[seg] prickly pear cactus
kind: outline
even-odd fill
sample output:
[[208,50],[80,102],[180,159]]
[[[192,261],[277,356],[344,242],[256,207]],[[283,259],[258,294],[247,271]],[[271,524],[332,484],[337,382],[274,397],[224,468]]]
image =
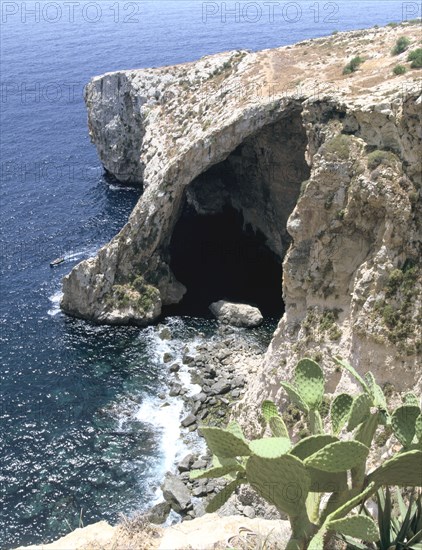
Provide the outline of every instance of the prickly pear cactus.
[[290,450],[290,454],[291,454],[302,460],[304,460],[315,453],[328,445],[339,441],[339,438],[329,435],[315,435],[304,438],[300,441]]
[[274,403],[269,400],[265,400],[262,404],[261,409],[262,415],[264,419],[268,424],[272,432],[275,437],[289,437],[288,431],[286,426],[282,418],[279,413],[278,409]]
[[315,361],[308,359],[299,360],[294,372],[294,385],[301,397],[309,408],[316,410],[318,409],[322,401],[324,393],[324,376],[321,368]]
[[349,417],[353,402],[353,398],[350,394],[343,393],[336,396],[332,402],[330,410],[330,417],[332,426],[333,434],[338,435],[343,427],[346,423]]
[[244,481],[240,480],[234,480],[225,487],[212,498],[208,503],[206,507],[206,513],[213,513],[217,511],[221,506],[223,506],[234,492]]
[[271,438],[266,438],[254,440],[249,443],[249,447],[253,454],[265,458],[276,458],[281,456],[287,453],[291,448],[291,443],[289,438],[279,437],[275,437]]
[[366,382],[348,362],[344,360],[339,357],[334,357],[334,360],[338,366],[339,366],[350,373],[354,379],[358,381],[362,388],[365,392],[369,393],[369,389]]
[[266,422],[270,422],[269,421],[272,417],[276,417],[280,416],[278,409],[274,402],[270,400],[264,400],[262,403],[261,407],[261,411],[264,418]]
[[378,529],[374,521],[367,516],[358,515],[331,521],[327,524],[327,528],[343,535],[354,537],[365,541],[366,542],[376,542],[380,538]]
[[[346,393],[335,397],[329,410],[333,435],[323,434],[324,426],[319,412],[324,390],[323,373],[318,364],[308,359],[299,362],[294,373],[293,383],[281,382],[291,401],[303,411],[314,434],[292,446],[286,426],[275,404],[270,400],[263,401],[261,413],[274,436],[248,441],[237,423],[233,422],[224,430],[217,428],[202,428],[202,432],[213,454],[213,466],[207,470],[191,472],[192,480],[221,476],[232,480],[207,506],[207,512],[215,512],[241,483],[248,483],[266,500],[277,507],[280,512],[288,514],[292,529],[292,537],[285,550],[321,550],[325,544],[326,535],[334,531],[370,542],[379,540],[378,530],[372,520],[364,516],[348,515],[370,498],[381,485],[422,486],[422,415],[418,398],[413,394],[407,394],[403,400],[403,405],[390,415],[382,390],[370,372],[363,379],[350,364],[336,357],[336,363],[349,372],[362,387],[363,393],[354,398]],[[389,424],[404,448],[370,474],[366,475],[366,461],[377,427]],[[353,440],[341,441],[337,436],[346,424]],[[324,507],[320,506],[321,493],[331,493]],[[351,473],[352,487],[348,483],[348,474]]]
[[243,440],[243,441],[247,441],[240,426],[237,421],[231,421],[227,426],[226,430],[230,432],[237,437]]
[[420,406],[420,403],[417,397],[414,393],[410,392],[406,394],[405,394],[403,398],[403,404],[406,405],[410,405],[418,407]]
[[387,485],[395,485],[407,487],[416,486],[422,486],[422,451],[417,450],[413,450],[397,454],[385,462],[378,468],[368,476],[368,482],[375,482],[378,486]]
[[419,443],[422,443],[422,414],[420,414],[417,418],[415,424],[415,432],[417,439]]
[[371,398],[368,394],[362,393],[356,397],[353,401],[352,407],[350,413],[347,426],[348,431],[354,430],[358,425],[369,417],[370,413],[370,409],[373,402]]
[[211,451],[219,457],[231,458],[241,456],[249,456],[251,452],[246,442],[229,431],[216,428],[201,428],[201,431]]
[[338,441],[325,446],[321,449],[304,460],[305,465],[327,472],[342,472],[350,469],[354,467],[367,457],[369,450],[366,446],[359,442],[355,441]]
[[287,428],[282,418],[277,416],[275,416],[270,418],[269,423],[270,428],[272,433],[274,437],[284,437],[288,438],[289,436]]
[[298,516],[302,514],[304,509],[311,482],[310,477],[303,463],[297,458],[291,455],[287,455],[277,458],[264,458],[252,455],[247,461],[246,466],[246,473],[248,481],[257,492],[266,500],[276,506],[279,511],[292,516]]
[[395,410],[391,416],[391,424],[394,434],[403,446],[407,447],[411,445],[416,432],[416,421],[421,412],[419,406],[411,405],[403,405]]
[[235,464],[231,465],[211,468],[207,470],[192,470],[190,473],[190,480],[209,478],[216,478],[225,476],[229,473],[243,469],[239,464]]
[[373,400],[373,405],[381,410],[387,410],[387,404],[385,396],[380,386],[376,383],[373,373],[369,372],[365,374],[364,379],[366,383],[369,390],[370,395]]
[[281,382],[280,384],[286,392],[293,403],[298,406],[301,411],[305,412],[310,411],[308,406],[296,388],[292,384],[285,382]]

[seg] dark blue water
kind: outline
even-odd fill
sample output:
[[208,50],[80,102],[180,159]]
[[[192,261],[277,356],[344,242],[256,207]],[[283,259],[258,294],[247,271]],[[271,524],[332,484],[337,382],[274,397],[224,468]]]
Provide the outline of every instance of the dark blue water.
[[[84,525],[99,519],[115,520],[118,512],[129,512],[146,505],[153,497],[156,483],[169,463],[162,442],[167,433],[165,421],[155,429],[154,395],[165,385],[166,373],[161,361],[162,348],[156,329],[98,327],[65,317],[57,309],[61,279],[76,262],[91,255],[123,226],[139,196],[138,190],[120,187],[106,180],[87,132],[82,89],[91,76],[114,70],[164,65],[191,60],[210,53],[237,48],[261,49],[279,46],[341,30],[355,29],[418,16],[419,2],[384,1],[290,2],[226,2],[227,14],[222,3],[187,0],[123,2],[81,0],[72,9],[63,2],[2,2],[1,63],[1,324],[2,357],[0,399],[1,409],[1,548],[48,541],[78,526],[82,514]],[[199,328],[212,334],[216,327],[198,320],[168,320],[179,337],[174,344],[193,341]],[[52,271],[49,261],[64,254],[67,263]]]

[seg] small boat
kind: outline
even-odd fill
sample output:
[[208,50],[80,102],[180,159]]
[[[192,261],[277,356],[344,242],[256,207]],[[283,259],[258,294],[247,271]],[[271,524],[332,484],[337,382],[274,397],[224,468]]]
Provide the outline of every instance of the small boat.
[[63,258],[58,258],[50,262],[50,267],[54,268],[65,262],[65,259]]

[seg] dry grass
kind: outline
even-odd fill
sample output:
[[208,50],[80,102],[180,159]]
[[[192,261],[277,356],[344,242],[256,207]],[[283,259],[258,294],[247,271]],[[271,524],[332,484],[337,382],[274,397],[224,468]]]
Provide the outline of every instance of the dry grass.
[[144,515],[139,514],[130,518],[123,515],[120,516],[120,522],[117,530],[111,541],[106,545],[95,543],[91,543],[80,550],[156,550],[161,540],[162,533],[162,529],[151,523],[146,519]]

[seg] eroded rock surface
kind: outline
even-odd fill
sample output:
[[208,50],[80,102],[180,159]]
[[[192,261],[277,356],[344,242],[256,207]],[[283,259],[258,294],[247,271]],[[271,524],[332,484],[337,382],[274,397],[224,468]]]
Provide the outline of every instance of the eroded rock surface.
[[[393,57],[390,52],[397,38],[405,34],[411,41],[410,49],[418,47],[419,26],[407,24],[398,27],[351,32],[258,53],[230,52],[173,67],[112,73],[92,79],[86,93],[91,135],[105,168],[122,181],[141,184],[145,190],[124,229],[94,257],[78,265],[64,280],[63,309],[68,313],[99,322],[147,324],[157,318],[165,307],[181,302],[195,286],[205,288],[200,276],[189,278],[189,284],[175,276],[179,247],[172,248],[174,232],[181,220],[236,212],[244,231],[257,239],[279,265],[285,311],[260,372],[237,413],[249,422],[263,394],[281,401],[279,380],[288,376],[297,359],[307,354],[324,361],[329,373],[329,391],[339,384],[350,391],[350,381],[336,372],[330,357],[337,354],[349,359],[360,372],[371,369],[380,380],[392,382],[399,390],[420,385],[421,326],[421,124],[420,70],[409,70],[404,76],[394,76],[392,70],[397,63],[406,63],[407,53]],[[342,73],[345,63],[360,51],[367,59],[357,72],[345,77]],[[192,268],[204,261],[203,250],[191,255]],[[260,256],[252,270],[259,274]],[[226,255],[233,259],[231,248]]]

